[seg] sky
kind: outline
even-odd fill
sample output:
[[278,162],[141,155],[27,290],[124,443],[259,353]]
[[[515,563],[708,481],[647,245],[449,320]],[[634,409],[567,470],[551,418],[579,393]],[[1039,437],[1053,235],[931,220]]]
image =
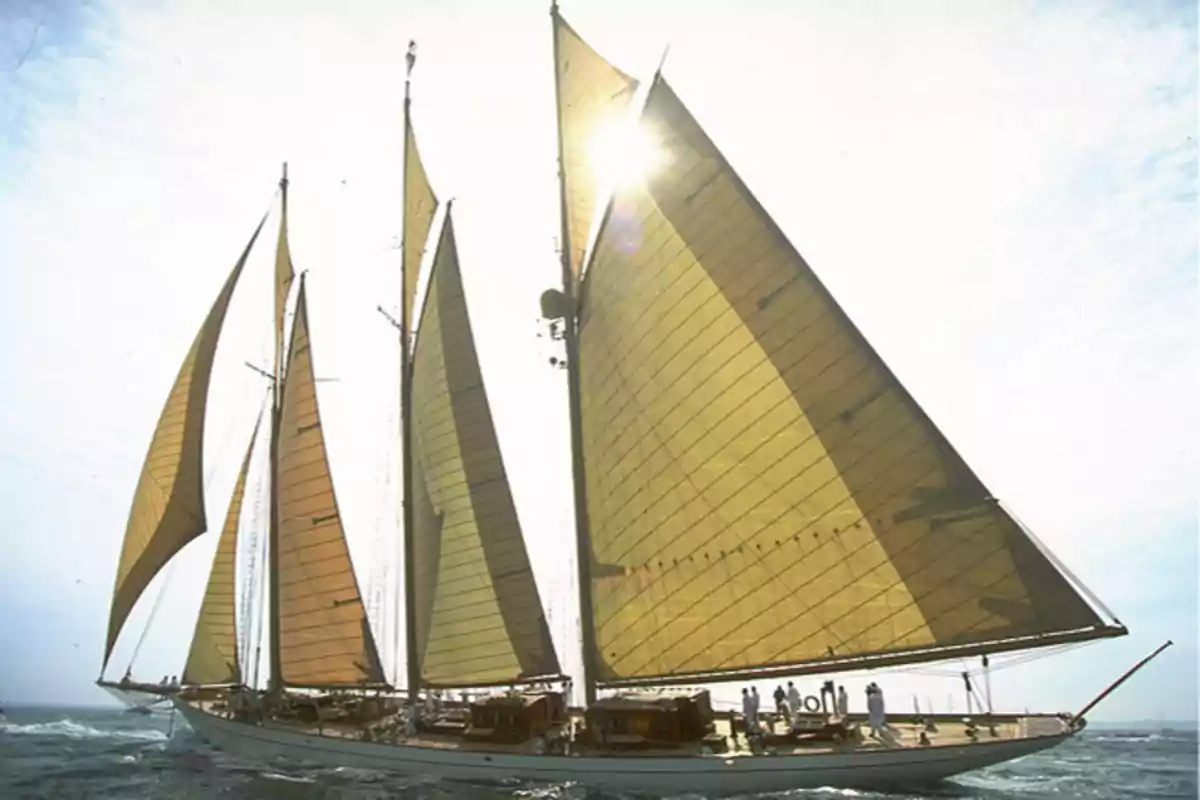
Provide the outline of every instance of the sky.
[[[456,231],[477,346],[519,514],[564,666],[575,666],[566,385],[538,315],[538,295],[557,281],[557,196],[550,23],[543,0],[412,0],[136,2],[12,0],[0,4],[0,628],[0,702],[105,703],[94,682],[99,670],[114,572],[133,490],[160,407],[196,329],[274,192],[282,161],[289,161],[292,258],[308,274],[311,323],[325,431],[347,534],[389,670],[395,668],[397,336],[376,306],[398,313],[404,55],[409,38],[419,41],[412,110],[425,164],[439,199],[455,198]],[[563,0],[562,13],[606,58],[646,79],[670,44],[663,74],[895,373],[991,489],[1132,631],[1129,636],[1043,657],[996,659],[991,685],[997,709],[1072,710],[1168,637],[1177,645],[1096,711],[1097,720],[1196,719],[1197,697],[1197,75],[1197,6],[1168,3],[873,2]],[[218,528],[265,386],[244,364],[269,365],[272,219],[235,296],[215,367],[205,448],[210,528]],[[152,679],[181,670],[216,534],[190,544],[146,593],[119,642],[108,675],[119,678],[136,648],[135,676]],[[905,702],[910,693],[939,710],[963,709],[957,663],[869,676]],[[137,642],[158,597],[162,597],[140,650]],[[261,507],[261,475],[246,500]],[[844,676],[855,694],[867,676]]]

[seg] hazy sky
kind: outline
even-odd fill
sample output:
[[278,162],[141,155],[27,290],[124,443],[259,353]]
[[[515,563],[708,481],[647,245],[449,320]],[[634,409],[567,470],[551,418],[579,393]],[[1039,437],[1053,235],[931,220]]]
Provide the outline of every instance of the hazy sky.
[[[321,400],[339,499],[388,667],[394,664],[396,336],[375,307],[398,308],[401,111],[406,41],[419,40],[413,119],[438,197],[456,197],[456,226],[475,333],[516,501],[565,666],[578,663],[570,635],[570,497],[563,374],[545,363],[554,351],[537,322],[539,292],[556,281],[557,200],[550,27],[546,0],[78,2],[0,1],[0,483],[0,702],[103,702],[96,688],[116,559],[141,461],[163,400],[195,330],[273,193],[281,160],[290,161],[293,259],[308,275],[314,350]],[[1196,335],[1197,297],[1197,15],[1194,3],[830,2],[573,0],[562,12],[595,47],[627,71],[646,78],[670,42],[665,74],[702,124],[907,387],[991,488],[1132,630],[1131,636],[996,671],[993,682],[997,707],[1072,710],[1165,637],[1179,645],[1097,712],[1100,719],[1195,718],[1197,673]],[[210,527],[217,530],[264,385],[243,363],[268,363],[270,231],[236,294],[218,357],[207,440]],[[143,679],[181,671],[215,537],[207,535],[181,553],[134,670]],[[879,679],[904,708],[910,691],[944,709],[963,700],[954,664]],[[123,672],[159,590],[156,581],[132,616],[109,670]]]

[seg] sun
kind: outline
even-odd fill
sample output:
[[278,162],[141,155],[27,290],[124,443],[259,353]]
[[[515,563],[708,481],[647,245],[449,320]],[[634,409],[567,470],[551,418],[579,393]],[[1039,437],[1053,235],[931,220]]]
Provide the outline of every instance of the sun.
[[588,159],[600,187],[617,188],[641,181],[653,175],[665,162],[665,154],[645,127],[624,119],[606,121],[599,124],[589,143]]

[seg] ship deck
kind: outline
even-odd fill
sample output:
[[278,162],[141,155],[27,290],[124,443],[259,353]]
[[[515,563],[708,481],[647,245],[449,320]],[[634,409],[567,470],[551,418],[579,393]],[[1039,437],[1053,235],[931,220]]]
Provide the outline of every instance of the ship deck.
[[[977,737],[972,739],[962,716],[940,715],[932,717],[937,729],[927,733],[928,745],[920,742],[924,726],[903,717],[888,721],[888,727],[878,739],[867,732],[865,715],[849,714],[848,721],[861,727],[861,736],[838,743],[826,741],[766,743],[760,750],[753,751],[743,732],[734,733],[730,715],[719,712],[715,721],[716,734],[725,738],[726,750],[716,753],[699,742],[682,744],[676,747],[642,748],[635,749],[620,747],[599,748],[572,744],[571,754],[599,756],[611,755],[629,758],[696,756],[727,758],[767,753],[775,755],[825,754],[970,745],[974,743],[1008,741],[1063,734],[1066,728],[1063,718],[1053,715],[1024,715],[998,714],[991,717],[976,717]],[[442,750],[505,754],[536,754],[534,741],[511,744],[466,740],[460,736],[422,733],[415,736],[390,736],[377,724],[373,728],[372,742]],[[333,722],[307,724],[295,721],[272,719],[265,723],[265,727],[313,736],[353,740],[363,740],[364,726]],[[192,699],[187,702],[193,707],[216,716],[228,718],[222,704]],[[774,734],[787,733],[786,724],[776,723],[769,725]],[[814,715],[802,715],[800,719],[813,725],[822,721]],[[578,722],[583,717],[573,708],[571,718]]]

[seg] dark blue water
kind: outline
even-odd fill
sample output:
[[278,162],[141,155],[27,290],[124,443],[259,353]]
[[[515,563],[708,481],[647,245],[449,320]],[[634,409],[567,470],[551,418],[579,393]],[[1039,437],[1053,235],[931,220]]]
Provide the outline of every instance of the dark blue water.
[[[0,723],[0,798],[344,798],[348,800],[375,800],[379,798],[512,798],[516,800],[603,800],[604,796],[577,786],[527,786],[483,787],[425,780],[372,771],[310,768],[293,764],[251,763],[207,748],[182,722],[173,727],[169,713],[135,716],[107,710],[9,709],[7,722]],[[803,799],[847,797],[900,800],[927,797],[996,800],[1069,800],[1073,798],[1175,798],[1194,800],[1197,796],[1197,735],[1195,730],[1131,731],[1092,730],[1054,750],[947,782],[926,795],[884,795],[836,789],[798,791],[772,796]]]

